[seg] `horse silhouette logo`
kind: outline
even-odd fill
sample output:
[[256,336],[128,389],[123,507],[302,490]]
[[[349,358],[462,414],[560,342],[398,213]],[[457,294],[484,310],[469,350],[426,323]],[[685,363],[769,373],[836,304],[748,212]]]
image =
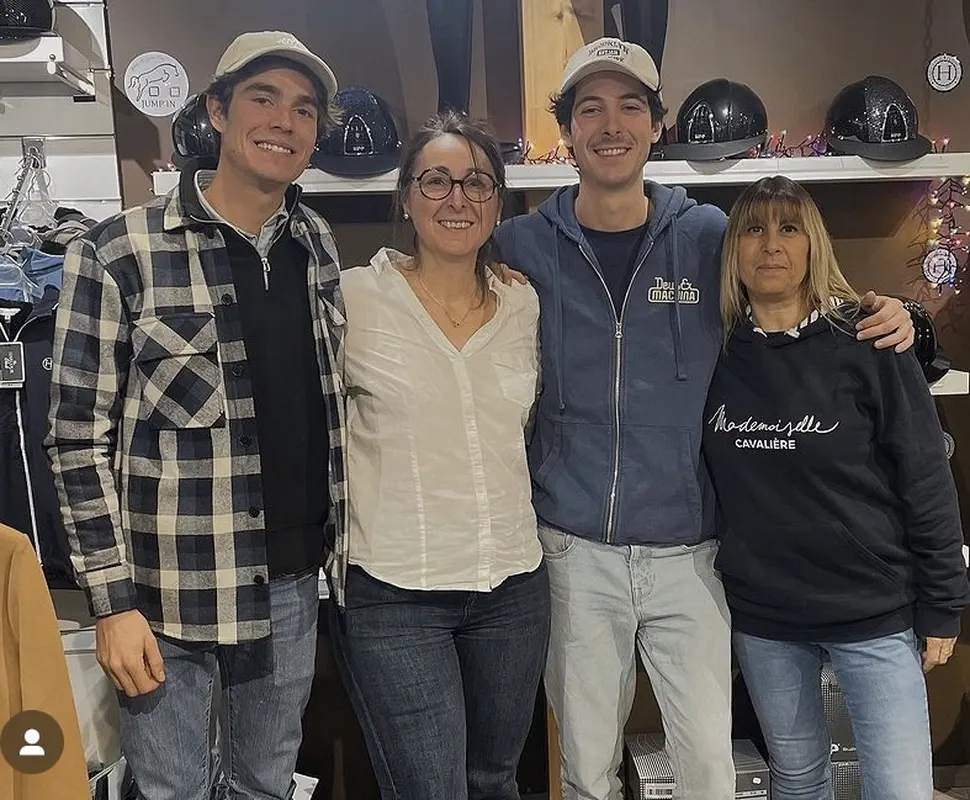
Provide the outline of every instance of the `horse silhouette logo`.
[[167,62],[163,62],[145,72],[131,75],[127,88],[129,92],[137,87],[135,102],[140,102],[146,89],[154,84],[164,84],[179,76],[180,72],[177,65]]

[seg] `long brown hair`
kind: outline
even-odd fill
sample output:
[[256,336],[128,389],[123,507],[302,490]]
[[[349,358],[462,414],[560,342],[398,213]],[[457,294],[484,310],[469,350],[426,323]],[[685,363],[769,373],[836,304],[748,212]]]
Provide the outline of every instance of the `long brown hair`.
[[809,240],[809,262],[803,288],[807,312],[819,311],[847,323],[848,315],[833,308],[840,300],[858,305],[860,297],[847,281],[840,268],[821,214],[811,195],[799,184],[784,176],[764,177],[747,187],[737,199],[731,210],[722,250],[720,306],[726,344],[735,327],[746,319],[748,296],[740,277],[740,238],[751,225],[766,225],[772,217],[792,223],[805,232]]
[[[414,178],[414,167],[423,149],[431,142],[444,135],[453,135],[463,138],[470,146],[476,145],[484,152],[494,176],[500,205],[504,205],[507,194],[505,166],[500,145],[485,123],[472,120],[465,115],[448,109],[429,118],[413,136],[401,155],[396,189],[393,204],[394,219],[399,219],[403,216],[404,204]],[[479,249],[476,258],[476,276],[483,296],[487,289],[487,267],[494,262],[493,242],[491,236]],[[417,252],[417,234],[414,235],[414,247]],[[472,146],[472,156],[474,161],[476,152]]]

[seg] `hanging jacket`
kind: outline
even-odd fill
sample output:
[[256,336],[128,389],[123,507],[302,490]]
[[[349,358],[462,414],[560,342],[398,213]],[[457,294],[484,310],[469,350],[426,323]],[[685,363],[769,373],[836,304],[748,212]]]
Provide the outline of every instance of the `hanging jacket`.
[[44,295],[32,306],[23,302],[0,301],[0,307],[17,308],[21,312],[8,324],[0,318],[0,342],[19,341],[24,345],[25,383],[21,389],[0,388],[0,522],[26,533],[39,555],[47,581],[53,588],[76,588],[69,548],[49,461],[42,445],[48,429],[48,414],[52,361],[54,317],[59,297],[57,286],[46,286]]
[[90,798],[84,752],[72,689],[53,604],[28,538],[16,530],[0,524],[0,675],[0,722],[4,723],[23,711],[41,711],[54,718],[64,738],[64,748],[58,760],[49,770],[36,774],[27,774],[13,770],[4,758],[0,758],[0,796],[6,800],[86,800]]
[[700,453],[703,407],[722,338],[718,302],[721,242],[726,225],[726,215],[714,206],[697,204],[681,189],[645,182],[652,210],[633,276],[621,308],[615,308],[601,270],[574,214],[576,186],[559,189],[533,214],[509,219],[496,230],[495,241],[503,261],[528,276],[540,299],[540,333],[543,385],[529,449],[536,512],[544,523],[584,538],[618,544],[693,544],[713,536],[713,493]]

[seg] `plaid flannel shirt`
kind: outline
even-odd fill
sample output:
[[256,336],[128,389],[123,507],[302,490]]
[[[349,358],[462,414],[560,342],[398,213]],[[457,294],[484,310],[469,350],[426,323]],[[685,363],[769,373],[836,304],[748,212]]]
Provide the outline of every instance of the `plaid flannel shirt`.
[[[65,260],[64,282],[56,324],[48,448],[71,546],[74,567],[96,617],[138,608],[156,633],[184,640],[231,644],[270,635],[269,589],[259,455],[238,442],[255,431],[254,404],[248,374],[232,368],[246,360],[240,315],[223,234],[217,226],[193,215],[191,173],[186,169],[178,186],[168,195],[104,221],[70,246]],[[299,189],[292,186],[288,201],[292,234],[309,253],[308,283],[312,318],[330,434],[329,487],[332,510],[327,525],[327,568],[335,598],[342,603],[345,562],[346,453],[342,378],[345,323],[337,253],[329,227],[319,215],[299,203]]]

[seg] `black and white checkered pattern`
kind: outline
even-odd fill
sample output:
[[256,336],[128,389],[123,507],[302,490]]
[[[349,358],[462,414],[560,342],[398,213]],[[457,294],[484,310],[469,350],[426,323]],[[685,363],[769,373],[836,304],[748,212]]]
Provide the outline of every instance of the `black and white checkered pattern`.
[[[72,548],[72,561],[97,617],[138,608],[156,632],[180,639],[230,644],[260,638],[270,634],[269,594],[259,453],[240,444],[255,436],[254,402],[247,372],[232,368],[246,361],[241,321],[224,238],[218,227],[191,218],[179,196],[184,188],[103,222],[69,246],[55,337],[50,433],[47,443]],[[346,542],[343,533],[346,502],[345,430],[341,380],[345,323],[337,252],[327,222],[296,200],[289,221],[294,237],[308,250],[311,311],[330,435],[329,487],[332,511],[328,524],[328,568],[335,598],[342,603]]]

